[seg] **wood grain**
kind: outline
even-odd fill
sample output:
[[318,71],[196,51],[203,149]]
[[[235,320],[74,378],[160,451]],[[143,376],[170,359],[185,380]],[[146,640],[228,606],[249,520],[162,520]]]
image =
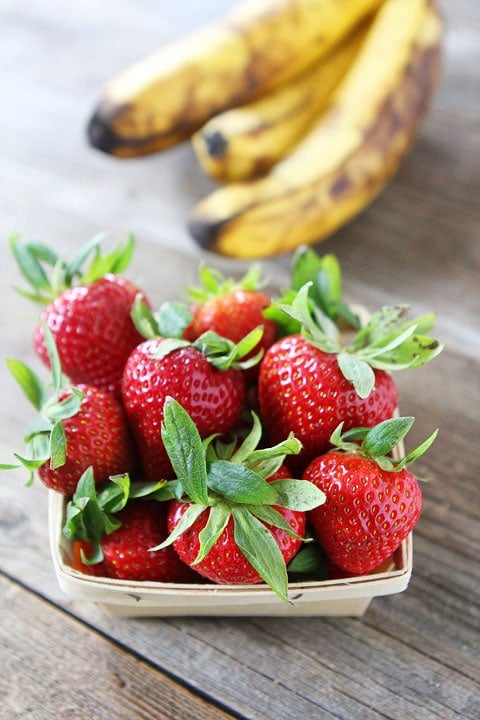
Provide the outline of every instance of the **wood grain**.
[[[100,635],[26,590],[0,576],[0,610],[2,617],[0,632],[0,658],[2,666],[0,681],[0,692],[5,720],[32,718],[36,720],[49,720],[53,717],[95,720],[102,718],[114,718],[118,720],[134,720],[153,717],[163,720],[178,718],[186,720],[226,720],[232,716],[190,692],[172,679],[152,668],[148,662]],[[29,622],[18,622],[19,618],[29,619]]]
[[[317,248],[337,254],[343,267],[346,296],[373,309],[383,304],[409,302],[415,315],[432,310],[438,314],[437,334],[447,348],[428,367],[398,375],[402,412],[417,417],[408,444],[415,445],[438,427],[439,439],[416,468],[428,481],[423,484],[424,510],[414,536],[414,574],[405,594],[375,599],[363,619],[190,618],[118,620],[104,615],[97,607],[65,597],[56,582],[47,544],[47,491],[37,483],[26,489],[22,473],[0,472],[0,558],[2,610],[0,632],[2,712],[9,718],[92,717],[202,718],[231,716],[254,720],[291,720],[298,717],[327,720],[478,720],[480,704],[479,503],[480,351],[480,207],[477,200],[480,183],[480,5],[472,0],[442,0],[446,24],[444,69],[438,94],[409,157],[381,196],[356,220]],[[2,108],[0,112],[0,287],[3,295],[0,313],[0,461],[9,461],[31,416],[30,408],[6,371],[5,357],[18,357],[40,369],[31,346],[32,306],[12,290],[20,280],[6,243],[13,230],[72,252],[101,229],[115,243],[132,230],[137,237],[137,251],[129,275],[148,292],[154,305],[181,294],[184,285],[194,280],[200,259],[240,276],[246,265],[200,252],[184,228],[190,207],[214,186],[200,173],[188,144],[138,161],[118,161],[90,150],[84,140],[84,124],[103,82],[129,62],[209,16],[226,5],[216,0],[203,9],[186,0],[172,4],[117,1],[114,13],[91,0],[65,11],[61,0],[36,0],[22,5],[6,0],[0,11],[0,62],[2,69]],[[275,289],[287,283],[289,255],[263,263]],[[94,684],[90,696],[85,687],[85,678]]]

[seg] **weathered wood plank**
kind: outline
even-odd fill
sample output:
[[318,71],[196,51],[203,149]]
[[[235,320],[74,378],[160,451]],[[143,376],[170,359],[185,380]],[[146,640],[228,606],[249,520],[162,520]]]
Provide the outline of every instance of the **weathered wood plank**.
[[0,610],[2,617],[0,628],[0,658],[2,669],[0,680],[0,694],[2,705],[2,717],[6,720],[33,718],[37,720],[49,720],[53,717],[129,720],[152,718],[160,720],[208,720],[212,719],[226,720],[232,716],[187,689],[154,668],[147,662],[107,639],[21,587],[0,576]]

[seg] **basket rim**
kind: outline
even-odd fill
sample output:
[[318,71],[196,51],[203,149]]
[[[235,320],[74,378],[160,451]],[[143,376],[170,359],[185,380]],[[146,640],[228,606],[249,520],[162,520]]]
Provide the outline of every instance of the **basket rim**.
[[[134,594],[166,596],[180,596],[186,599],[217,598],[227,599],[233,597],[254,601],[261,598],[278,599],[273,590],[263,583],[248,585],[228,585],[209,583],[170,583],[158,581],[136,581],[116,579],[85,575],[71,567],[68,562],[71,544],[62,534],[67,498],[55,490],[49,490],[48,506],[50,550],[57,578],[62,586],[68,586],[69,592],[79,591],[96,594],[101,598],[102,594],[125,596]],[[346,594],[371,596],[387,594],[405,589],[411,576],[413,564],[413,538],[411,532],[392,556],[393,568],[372,574],[335,579],[300,581],[290,582],[288,586],[289,595],[294,599],[300,596],[308,599],[308,595],[329,594],[336,591]]]

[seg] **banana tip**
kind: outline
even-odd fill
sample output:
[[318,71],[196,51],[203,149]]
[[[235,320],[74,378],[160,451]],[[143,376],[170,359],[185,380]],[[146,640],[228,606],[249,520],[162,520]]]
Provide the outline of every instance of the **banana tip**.
[[110,154],[114,152],[119,147],[119,140],[109,124],[104,120],[98,112],[95,112],[92,116],[87,126],[87,137],[90,145],[97,149]]
[[201,219],[197,218],[192,218],[188,225],[189,232],[193,238],[201,248],[208,250],[214,250],[217,238],[218,231],[220,226],[216,226],[205,222]]

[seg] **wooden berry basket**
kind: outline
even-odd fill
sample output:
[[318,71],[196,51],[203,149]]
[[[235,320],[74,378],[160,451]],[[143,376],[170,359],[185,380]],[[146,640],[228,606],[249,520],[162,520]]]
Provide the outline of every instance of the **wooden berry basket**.
[[109,615],[129,617],[152,616],[362,616],[373,598],[401,592],[406,589],[412,572],[412,539],[411,534],[396,552],[385,570],[364,576],[341,579],[289,583],[289,603],[282,602],[269,587],[263,584],[246,586],[203,584],[176,584],[156,582],[136,582],[86,576],[70,567],[71,545],[64,537],[62,531],[64,523],[66,503],[65,497],[51,489],[49,493],[49,534],[51,551],[55,570],[61,589],[74,599],[96,603]]

